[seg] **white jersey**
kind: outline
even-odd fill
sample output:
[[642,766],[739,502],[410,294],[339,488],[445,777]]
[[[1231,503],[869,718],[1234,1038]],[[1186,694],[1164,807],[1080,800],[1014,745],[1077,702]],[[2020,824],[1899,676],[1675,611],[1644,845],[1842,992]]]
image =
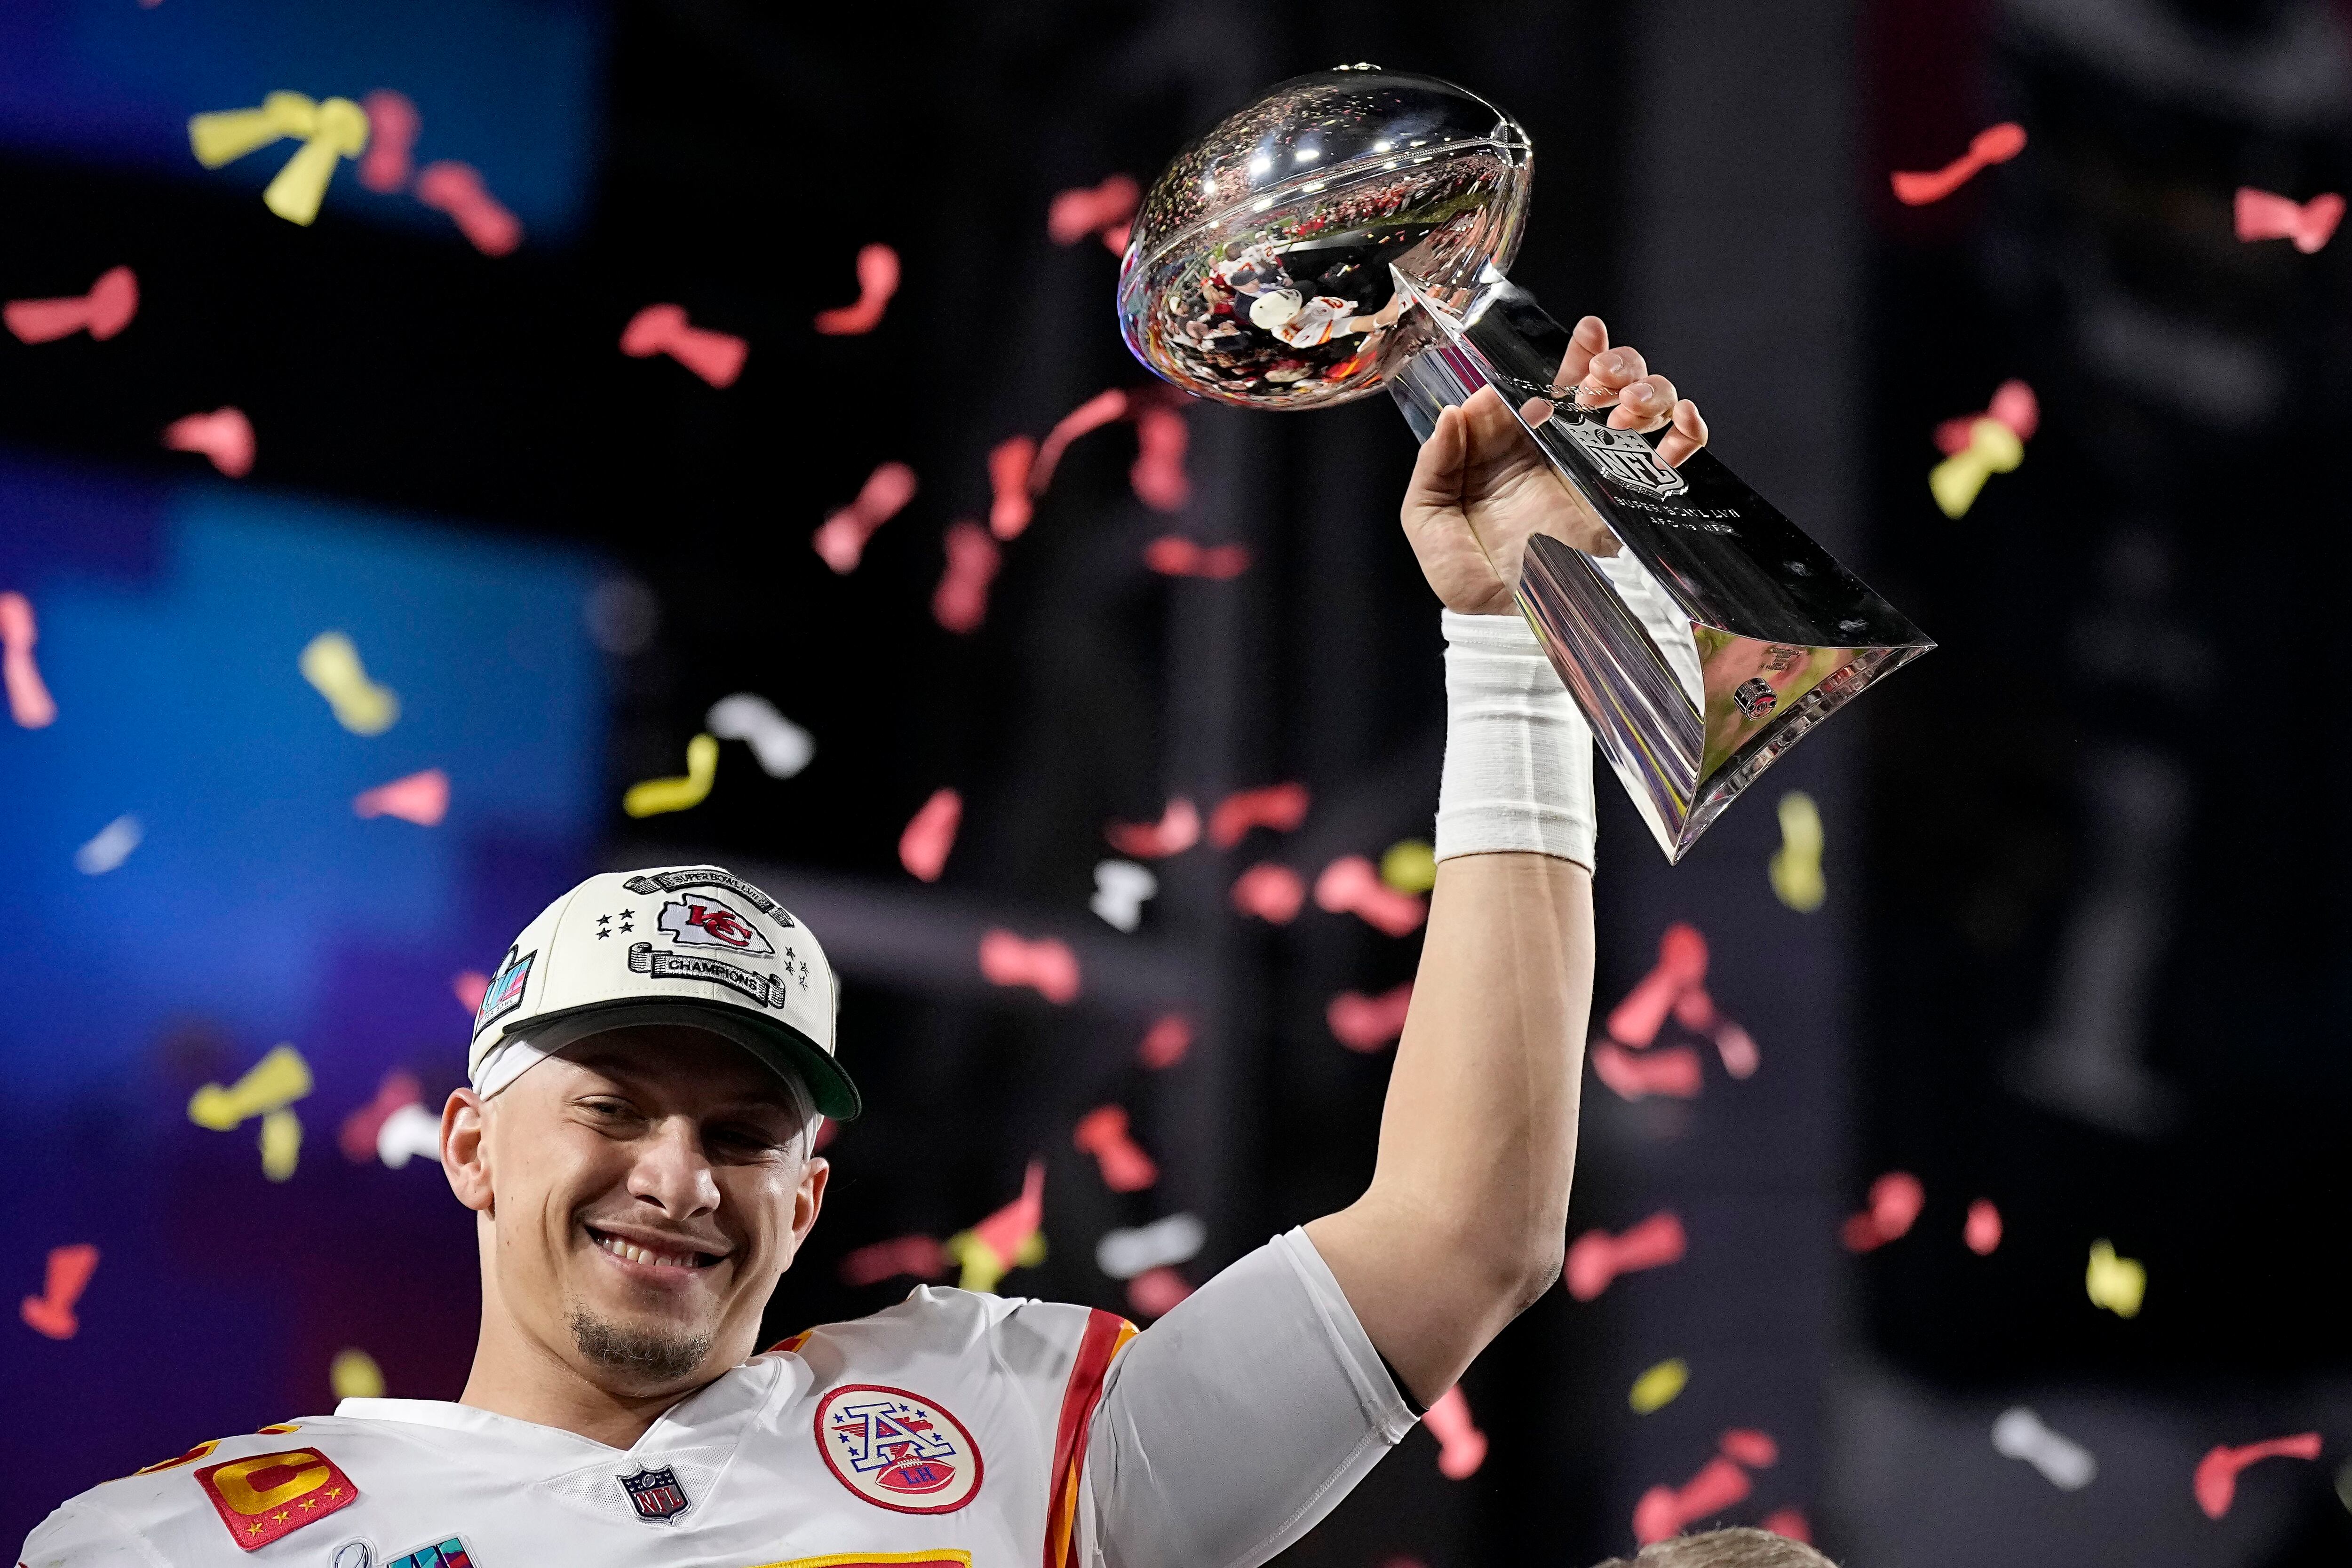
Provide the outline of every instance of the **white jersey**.
[[1295,1230],[1237,1262],[1147,1332],[1087,1308],[921,1287],[885,1312],[797,1335],[728,1373],[667,1411],[625,1452],[567,1431],[453,1404],[400,1399],[345,1399],[336,1412],[214,1442],[71,1500],[26,1540],[24,1568],[187,1568],[283,1563],[326,1568],[1251,1568],[1305,1533],[1404,1434],[1413,1418],[1311,1243]]

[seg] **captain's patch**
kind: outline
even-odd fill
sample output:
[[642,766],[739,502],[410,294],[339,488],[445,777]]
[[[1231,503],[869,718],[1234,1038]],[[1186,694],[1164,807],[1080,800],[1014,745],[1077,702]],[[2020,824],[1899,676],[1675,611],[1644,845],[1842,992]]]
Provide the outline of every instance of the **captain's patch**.
[[358,1500],[358,1489],[333,1461],[313,1448],[257,1455],[196,1470],[192,1477],[210,1500],[237,1545],[248,1552],[263,1547]]

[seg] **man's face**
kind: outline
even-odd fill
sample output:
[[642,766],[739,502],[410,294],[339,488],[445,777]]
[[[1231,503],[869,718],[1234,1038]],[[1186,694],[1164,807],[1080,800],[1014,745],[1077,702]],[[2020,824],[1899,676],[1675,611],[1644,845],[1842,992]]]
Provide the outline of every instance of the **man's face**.
[[611,1393],[641,1397],[697,1386],[752,1354],[762,1309],[820,1209],[828,1162],[803,1155],[801,1124],[789,1092],[738,1045],[689,1028],[636,1027],[597,1035],[532,1068],[481,1107],[478,1193],[453,1166],[459,1196],[485,1214],[485,1300],[538,1345]]

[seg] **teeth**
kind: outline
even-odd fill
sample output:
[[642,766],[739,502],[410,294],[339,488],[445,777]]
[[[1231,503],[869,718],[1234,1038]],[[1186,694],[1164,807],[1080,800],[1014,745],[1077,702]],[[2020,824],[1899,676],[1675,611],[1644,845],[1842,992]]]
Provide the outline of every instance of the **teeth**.
[[689,1268],[698,1266],[696,1255],[673,1255],[662,1254],[614,1237],[595,1237],[597,1244],[608,1251],[627,1260],[661,1267]]

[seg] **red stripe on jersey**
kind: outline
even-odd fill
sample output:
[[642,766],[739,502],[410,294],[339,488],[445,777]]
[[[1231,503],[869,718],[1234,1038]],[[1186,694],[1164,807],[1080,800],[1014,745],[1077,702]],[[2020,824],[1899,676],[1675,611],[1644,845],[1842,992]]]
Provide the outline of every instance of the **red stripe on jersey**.
[[1134,1325],[1108,1312],[1095,1309],[1083,1333],[1066,1386],[1057,1427],[1051,1473],[1054,1479],[1047,1517],[1043,1568],[1076,1568],[1075,1516],[1084,1467],[1087,1431],[1108,1371],[1118,1351],[1138,1333]]
[[760,1354],[796,1354],[813,1334],[814,1329],[803,1331],[778,1342]]

